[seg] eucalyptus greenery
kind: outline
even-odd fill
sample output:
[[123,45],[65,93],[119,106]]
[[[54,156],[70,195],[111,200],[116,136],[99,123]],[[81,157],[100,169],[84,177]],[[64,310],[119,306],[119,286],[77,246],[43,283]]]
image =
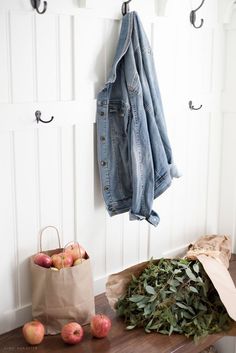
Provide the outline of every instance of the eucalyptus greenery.
[[192,337],[196,340],[206,335],[229,329],[232,321],[220,299],[218,294],[200,262],[183,259],[177,260],[161,259],[157,262],[150,261],[148,265],[141,275],[137,278],[133,276],[126,293],[124,297],[120,298],[117,304],[116,308],[118,315],[124,317],[128,329],[133,329],[136,327],[144,327],[147,333],[154,331],[164,334],[168,334],[177,333]]

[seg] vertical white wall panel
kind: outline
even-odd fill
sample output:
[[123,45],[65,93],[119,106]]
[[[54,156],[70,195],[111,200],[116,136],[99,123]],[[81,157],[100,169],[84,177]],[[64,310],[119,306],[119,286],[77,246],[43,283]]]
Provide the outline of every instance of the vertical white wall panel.
[[39,227],[37,215],[36,185],[35,162],[35,140],[33,132],[29,130],[27,131],[14,132],[15,160],[16,188],[17,230],[18,230],[18,247],[19,255],[18,262],[20,289],[21,306],[27,305],[31,300],[31,285],[30,281],[29,256],[37,252],[38,248],[38,241],[37,236]]
[[225,91],[229,93],[234,91],[235,89],[236,75],[235,65],[236,59],[235,37],[236,39],[236,29],[231,29],[226,32],[226,57],[225,78]]
[[[175,92],[173,100],[181,112],[186,112],[188,107],[188,100],[193,99],[190,95],[190,87],[196,85],[192,77],[192,70],[193,68],[191,58],[191,52],[190,50],[192,38],[191,37],[192,32],[187,25],[183,26],[175,25],[171,32],[176,34],[172,39],[174,47],[175,60],[172,59],[172,65],[174,64],[175,71],[173,79],[175,80],[174,83]],[[175,121],[181,118],[176,111],[175,116]],[[194,69],[197,73],[199,69],[199,62],[198,65]],[[171,86],[171,80],[168,85]],[[166,105],[168,109],[168,102],[166,104]],[[174,111],[172,106],[173,113]]]
[[[39,177],[40,199],[40,203],[41,227],[44,227],[48,225],[53,225],[59,228],[61,232],[61,220],[60,216],[62,211],[62,202],[61,193],[59,161],[60,157],[59,150],[60,152],[60,145],[59,132],[57,128],[46,127],[39,130],[38,135],[39,133]],[[52,235],[52,230],[50,230],[45,232],[44,240],[44,248],[53,248],[57,247],[56,236]]]
[[163,256],[163,252],[170,249],[171,241],[171,236],[170,238],[171,230],[171,224],[170,220],[171,204],[172,201],[171,196],[171,191],[169,188],[165,193],[160,196],[154,203],[153,209],[158,213],[160,218],[160,222],[158,227],[150,227],[150,232],[149,253],[149,257],[159,258]]
[[2,245],[4,249],[2,261],[3,265],[0,274],[0,286],[2,289],[0,295],[0,333],[1,333],[9,329],[9,324],[6,319],[7,315],[7,312],[13,310],[18,307],[19,303],[18,280],[18,273],[17,269],[18,261],[18,252],[17,247],[18,241],[16,231],[16,222],[14,206],[15,198],[14,172],[13,163],[12,135],[9,133],[0,133],[0,162],[3,168],[1,168],[0,183],[0,192],[1,196],[0,201],[0,210],[1,214],[0,221],[0,231],[1,233],[0,237]]
[[193,95],[199,92],[203,91],[204,92],[208,92],[211,86],[212,68],[212,50],[213,42],[212,33],[212,29],[205,25],[202,27],[201,31],[192,30],[191,37],[191,55],[190,59],[191,67],[191,82],[191,92]]
[[60,15],[59,18],[59,54],[58,58],[59,62],[60,86],[60,100],[69,101],[74,99],[73,82],[74,79],[73,74],[73,66],[74,62],[73,57],[74,52],[73,49],[72,16]]
[[222,103],[223,116],[222,133],[221,160],[221,172],[220,195],[219,224],[219,229],[221,233],[230,235],[232,237],[233,245],[233,251],[236,252],[236,236],[235,232],[236,212],[236,185],[235,181],[236,165],[234,157],[235,145],[236,117],[235,91],[236,83],[236,69],[235,65],[236,53],[235,47],[236,33],[236,18],[235,11],[230,22],[226,28],[225,54],[226,56],[225,65],[224,88]]
[[95,157],[94,150],[94,126],[85,122],[75,126],[75,156],[76,204],[76,239],[87,249],[93,264],[94,278],[101,278],[106,272],[106,247],[105,243],[106,235],[106,231],[105,218],[106,220],[105,210],[102,202],[100,202],[100,194],[94,191],[94,185],[97,185],[97,172],[95,171],[94,162]]
[[124,268],[131,266],[139,262],[139,244],[140,226],[140,222],[138,221],[129,221],[129,216],[128,214],[124,214],[124,220],[123,241],[123,264]]
[[161,19],[155,23],[153,31],[154,35],[153,48],[153,52],[156,68],[158,80],[162,96],[163,104],[166,113],[170,105],[172,107],[176,99],[175,97],[176,87],[176,80],[175,76],[176,72],[176,66],[175,61],[172,57],[176,57],[176,45],[177,41],[176,32],[176,27],[171,24],[167,19]]
[[[185,179],[187,187],[187,196],[186,201],[187,205],[186,216],[186,228],[188,241],[194,240],[205,232],[206,212],[207,172],[208,152],[208,134],[209,124],[207,115],[193,111],[192,112],[192,116],[189,117],[189,122],[187,134],[188,138],[187,171],[185,175]],[[196,120],[196,114],[198,115]]]
[[[225,34],[223,25],[222,25],[215,28],[213,34],[213,43],[212,68],[211,87],[212,95],[211,102],[212,107],[210,115],[209,147],[208,183],[207,212],[207,217],[206,230],[208,234],[216,234],[218,231],[219,207],[220,203],[220,193],[215,191],[220,189],[220,179],[221,159],[220,161],[222,142],[222,113],[221,115],[222,105],[221,92],[219,92],[218,87],[223,87],[224,79],[224,65],[225,47],[224,34]],[[223,52],[224,56],[221,56]]]
[[[183,217],[187,212],[188,204],[186,200],[187,194],[186,182],[187,164],[187,158],[188,142],[187,138],[188,134],[188,121],[189,117],[186,109],[182,107],[177,107],[180,108],[170,112],[168,116],[170,120],[169,129],[169,135],[173,149],[174,157],[175,162],[179,171],[183,175],[178,179],[174,179],[170,188],[172,201],[171,204],[171,208],[169,211],[169,216],[171,220],[171,234],[170,232],[171,242],[169,247],[173,249],[182,245],[186,242],[186,226],[187,218],[188,217],[184,216],[184,222]],[[182,101],[179,105],[183,104],[183,99]],[[174,133],[178,130],[178,134]]]
[[150,226],[147,222],[143,221],[144,222],[140,222],[139,229],[139,243],[138,258],[138,262],[140,262],[144,261],[148,259],[149,255],[148,250],[149,252],[149,245],[150,229],[149,231]]
[[219,231],[224,234],[227,234],[231,236],[233,240],[233,248],[235,252],[235,228],[236,206],[236,185],[235,180],[236,168],[236,164],[234,158],[232,158],[232,153],[235,148],[236,114],[225,114],[223,122],[222,147],[221,175],[220,198],[219,221]]
[[105,47],[105,79],[107,80],[110,73],[115,55],[117,44],[119,37],[119,32],[121,24],[121,22],[119,21],[109,20],[108,18],[105,23],[105,31],[103,41],[104,39]]
[[0,11],[0,16],[0,83],[1,81],[0,90],[0,103],[7,103],[9,100],[9,72],[10,74],[9,65],[9,55],[7,39],[8,39],[7,34],[7,23],[8,25],[7,18],[7,12]]
[[33,82],[33,57],[32,59],[33,49],[32,45],[33,41],[32,35],[33,29],[33,18],[31,14],[22,12],[17,12],[11,11],[9,17],[10,44],[11,64],[12,82],[12,86],[13,102],[32,102],[34,97]]
[[60,143],[59,148],[59,172],[61,175],[60,179],[60,183],[61,211],[60,209],[61,226],[63,237],[64,245],[68,242],[74,240],[75,236],[75,212],[74,208],[75,204],[74,195],[75,178],[74,153],[74,139],[73,126],[68,127],[64,127],[59,130],[59,139]]
[[36,48],[37,54],[36,59],[37,81],[37,86],[38,97],[37,97],[39,101],[56,101],[59,97],[59,92],[61,85],[59,78],[59,67],[58,36],[58,17],[54,15],[44,14],[44,16],[36,16]]
[[77,81],[76,86],[76,95],[78,99],[86,102],[89,99],[93,99],[104,84],[105,80],[105,43],[104,39],[105,27],[105,21],[99,18],[94,18],[88,15],[83,16],[81,15],[76,17],[75,22],[75,55],[76,77]]
[[118,272],[123,266],[123,250],[124,232],[123,234],[124,228],[124,216],[120,215],[115,217],[110,217],[108,214],[106,217],[106,270],[107,274]]

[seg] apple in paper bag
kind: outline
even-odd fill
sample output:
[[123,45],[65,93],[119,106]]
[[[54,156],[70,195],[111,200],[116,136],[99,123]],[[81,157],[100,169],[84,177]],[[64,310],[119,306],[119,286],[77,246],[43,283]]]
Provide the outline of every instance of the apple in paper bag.
[[34,258],[34,263],[42,267],[49,268],[50,268],[52,264],[52,260],[51,257],[43,253],[38,253]]
[[52,262],[54,267],[60,270],[60,269],[65,268],[71,267],[73,264],[73,259],[71,255],[65,252],[63,252],[61,253],[52,255]]
[[65,252],[69,254],[73,257],[73,261],[74,261],[81,258],[85,258],[86,252],[84,248],[79,244],[78,243],[74,243],[69,245],[65,248]]

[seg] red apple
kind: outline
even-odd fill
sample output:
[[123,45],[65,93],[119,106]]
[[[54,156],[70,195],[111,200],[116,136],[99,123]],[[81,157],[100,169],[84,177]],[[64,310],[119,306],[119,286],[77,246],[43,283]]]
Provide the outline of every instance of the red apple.
[[65,248],[65,252],[66,252],[72,255],[74,261],[80,258],[85,258],[86,254],[86,252],[84,248],[78,243],[74,243],[70,245],[69,245]]
[[54,267],[60,270],[60,269],[70,267],[73,265],[73,259],[71,255],[65,252],[63,252],[61,253],[52,255],[51,259]]
[[39,321],[35,320],[30,322],[29,322],[24,325],[22,330],[24,338],[25,338],[26,342],[30,344],[31,345],[37,345],[41,343],[44,337],[45,331],[43,324]]
[[93,316],[90,323],[91,332],[93,336],[99,338],[103,338],[107,336],[111,328],[111,321],[106,315],[100,314],[96,314],[98,315]]
[[84,332],[83,331],[83,327],[82,329],[81,325],[76,322],[70,322],[63,326],[62,330],[61,331],[61,335],[62,339],[65,343],[73,345],[78,343],[82,340]]
[[43,253],[38,253],[34,258],[34,263],[40,266],[47,268],[51,267],[52,263],[52,261],[51,257]]

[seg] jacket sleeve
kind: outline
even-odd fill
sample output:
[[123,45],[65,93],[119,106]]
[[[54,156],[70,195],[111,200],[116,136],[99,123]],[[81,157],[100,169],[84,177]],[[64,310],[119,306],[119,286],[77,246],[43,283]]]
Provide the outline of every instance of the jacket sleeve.
[[124,58],[124,71],[128,94],[129,98],[130,108],[129,141],[130,169],[132,189],[132,200],[130,212],[130,220],[140,220],[145,219],[156,227],[160,220],[158,215],[152,209],[154,197],[154,167],[150,140],[146,113],[144,107],[143,94],[139,75],[137,67],[137,59],[134,52],[133,42],[131,42]]
[[142,93],[130,94],[131,116],[129,146],[131,165],[132,191],[132,204],[130,212],[130,220],[140,220],[145,219],[156,227],[160,220],[158,215],[152,208],[154,197],[154,170],[151,147],[149,137],[146,113],[143,104]]

